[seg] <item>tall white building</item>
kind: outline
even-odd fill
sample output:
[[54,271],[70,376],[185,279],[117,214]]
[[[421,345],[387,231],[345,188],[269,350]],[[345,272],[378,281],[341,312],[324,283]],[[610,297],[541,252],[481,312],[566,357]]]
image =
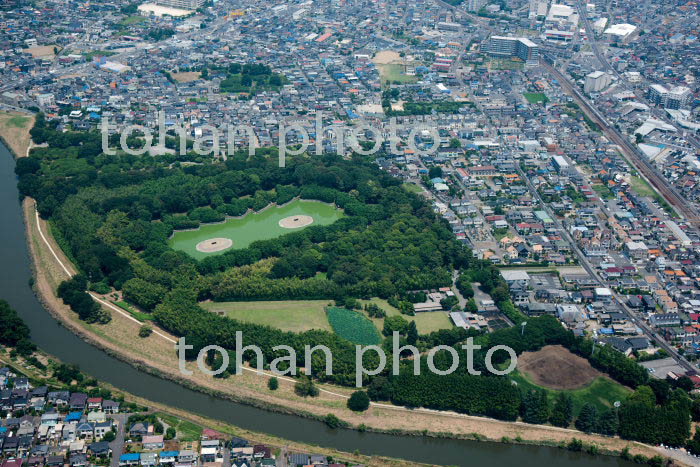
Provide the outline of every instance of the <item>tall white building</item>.
[[195,10],[204,4],[205,0],[154,0],[156,4],[170,7],[175,8],[189,10]]
[[513,58],[518,58],[531,65],[538,63],[539,57],[539,47],[529,39],[525,38],[498,36],[491,36],[485,50],[490,56]]
[[599,92],[606,88],[610,84],[611,80],[610,75],[602,71],[594,71],[586,76],[584,84],[584,91],[587,93],[595,92]]
[[467,10],[471,12],[477,12],[483,8],[486,4],[488,0],[468,0],[467,3]]

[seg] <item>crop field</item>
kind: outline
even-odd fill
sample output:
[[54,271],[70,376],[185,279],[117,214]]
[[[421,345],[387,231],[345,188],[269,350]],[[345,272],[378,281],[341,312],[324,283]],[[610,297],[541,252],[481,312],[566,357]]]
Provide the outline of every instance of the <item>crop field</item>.
[[374,345],[380,343],[381,337],[374,325],[363,313],[337,307],[328,307],[326,311],[330,324],[336,334],[356,344],[363,345]]

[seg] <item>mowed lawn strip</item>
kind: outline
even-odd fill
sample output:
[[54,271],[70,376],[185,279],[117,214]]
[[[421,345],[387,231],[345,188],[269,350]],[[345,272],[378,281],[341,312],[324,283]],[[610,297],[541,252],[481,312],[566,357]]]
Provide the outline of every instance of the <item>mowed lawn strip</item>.
[[283,330],[297,333],[313,329],[332,331],[323,307],[329,304],[328,300],[295,300],[293,301],[263,301],[241,302],[204,302],[200,304],[204,309],[213,312],[222,313],[228,317],[244,322],[269,326]]
[[[415,321],[419,334],[426,334],[443,329],[450,329],[454,327],[446,311],[428,312],[424,312],[418,313],[414,316],[402,315],[399,310],[389,305],[387,301],[379,298],[374,298],[370,300],[360,300],[362,304],[374,303],[385,311],[388,316],[400,315],[408,321]],[[384,322],[384,318],[370,318],[380,332],[383,328]]]
[[372,322],[362,312],[336,307],[327,307],[328,320],[336,334],[356,344],[363,345],[373,345],[377,344],[381,341],[381,337],[378,331]]

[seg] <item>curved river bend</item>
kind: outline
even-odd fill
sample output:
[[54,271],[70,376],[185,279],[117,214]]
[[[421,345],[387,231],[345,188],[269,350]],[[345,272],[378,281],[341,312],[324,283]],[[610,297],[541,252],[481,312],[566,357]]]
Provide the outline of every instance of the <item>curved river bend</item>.
[[31,329],[33,339],[41,349],[65,362],[77,364],[88,374],[138,396],[245,428],[304,443],[333,447],[348,453],[358,449],[364,454],[387,456],[434,464],[470,466],[507,466],[532,467],[546,465],[581,467],[608,467],[633,465],[616,458],[599,456],[595,457],[554,448],[456,440],[400,436],[360,432],[349,430],[331,430],[322,423],[294,416],[275,413],[215,398],[144,373],[88,344],[60,325],[43,307],[33,293],[29,285],[31,270],[16,182],[13,159],[7,148],[0,142],[0,263],[3,269],[0,278],[0,298],[7,300],[20,314]]

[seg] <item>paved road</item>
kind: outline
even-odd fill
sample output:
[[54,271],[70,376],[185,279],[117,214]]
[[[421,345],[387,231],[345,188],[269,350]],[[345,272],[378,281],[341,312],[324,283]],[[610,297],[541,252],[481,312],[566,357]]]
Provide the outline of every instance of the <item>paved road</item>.
[[109,444],[112,451],[112,457],[110,467],[119,467],[119,458],[123,452],[125,441],[125,427],[129,414],[116,414],[111,417],[118,424],[117,435],[115,440]]

